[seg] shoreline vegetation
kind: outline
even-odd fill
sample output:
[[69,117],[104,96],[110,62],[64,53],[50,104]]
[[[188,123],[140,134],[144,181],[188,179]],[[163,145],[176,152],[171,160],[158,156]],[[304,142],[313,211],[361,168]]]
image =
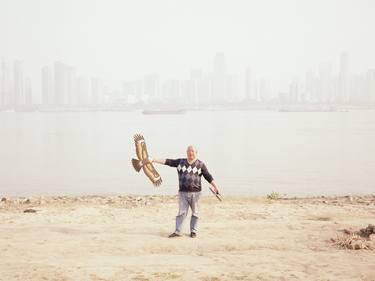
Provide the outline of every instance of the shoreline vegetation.
[[0,239],[0,280],[12,281],[35,280],[95,280],[99,281],[136,280],[200,280],[204,281],[235,280],[375,280],[375,195],[364,195],[300,197],[282,197],[273,192],[269,197],[252,197],[226,196],[221,203],[212,195],[201,197],[199,232],[197,238],[189,238],[189,212],[182,237],[169,239],[168,235],[173,231],[178,205],[176,196],[158,195],[130,195],[108,196],[93,195],[73,196],[0,196],[0,220],[1,224]]

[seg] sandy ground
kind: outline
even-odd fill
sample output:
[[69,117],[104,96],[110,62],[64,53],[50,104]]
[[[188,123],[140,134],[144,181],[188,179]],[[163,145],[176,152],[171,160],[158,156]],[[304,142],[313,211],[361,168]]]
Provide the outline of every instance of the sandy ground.
[[[188,236],[189,220],[185,224],[185,236],[178,238],[166,238],[174,229],[177,202],[175,197],[142,197],[136,198],[124,197],[67,197],[19,199],[7,198],[0,203],[0,280],[209,280],[375,280],[375,250],[347,250],[338,248],[329,240],[338,236],[344,228],[360,229],[375,221],[375,197],[361,198],[321,198],[278,200],[267,200],[263,198],[227,198],[221,203],[213,197],[204,197],[201,201],[200,230],[196,239]],[[33,208],[37,213],[23,213],[26,208]]]

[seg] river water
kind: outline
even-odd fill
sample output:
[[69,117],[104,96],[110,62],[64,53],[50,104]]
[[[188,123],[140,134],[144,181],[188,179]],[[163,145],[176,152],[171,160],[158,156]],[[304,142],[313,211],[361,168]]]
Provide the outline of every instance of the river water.
[[[0,112],[0,195],[9,196],[50,195],[81,195],[86,194],[109,195],[138,194],[175,194],[178,188],[177,172],[174,168],[160,165],[156,167],[164,180],[160,188],[154,188],[145,175],[134,171],[130,161],[135,155],[133,136],[137,132],[145,135],[150,155],[155,158],[176,158],[185,157],[186,146],[193,144],[198,150],[198,156],[206,165],[218,184],[223,195],[266,195],[273,191],[292,196],[367,194],[375,192],[375,110],[354,110],[347,112],[288,112],[266,111],[195,111],[174,115],[144,115],[139,111],[130,112],[28,113]],[[208,194],[208,185],[203,178],[204,193]]]

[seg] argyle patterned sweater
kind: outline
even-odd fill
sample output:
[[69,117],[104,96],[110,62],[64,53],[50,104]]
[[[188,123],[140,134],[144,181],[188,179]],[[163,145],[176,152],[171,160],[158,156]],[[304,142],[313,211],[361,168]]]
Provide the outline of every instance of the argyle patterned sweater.
[[201,191],[201,176],[203,176],[210,184],[214,179],[208,171],[206,166],[203,162],[198,159],[190,165],[185,157],[180,159],[166,159],[165,165],[173,167],[177,167],[177,169],[179,180],[179,191],[192,192],[197,192]]

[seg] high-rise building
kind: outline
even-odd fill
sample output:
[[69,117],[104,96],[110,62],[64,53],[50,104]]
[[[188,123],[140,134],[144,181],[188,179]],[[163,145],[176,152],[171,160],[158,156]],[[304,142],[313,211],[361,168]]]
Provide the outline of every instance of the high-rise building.
[[2,108],[5,104],[4,82],[3,73],[3,69],[1,64],[0,73],[0,108]]
[[371,103],[375,103],[375,69],[369,69],[367,72],[366,79],[367,97],[367,101]]
[[23,68],[23,64],[21,61],[17,60],[15,61],[14,62],[14,70],[13,68],[14,74],[14,98],[12,102],[12,106],[16,107],[20,106],[24,104],[24,85]]
[[348,87],[349,66],[348,65],[348,54],[346,53],[342,53],[340,57],[339,70],[338,85],[337,102],[342,103],[344,103],[348,101],[349,94]]
[[263,77],[259,82],[258,90],[260,101],[263,103],[267,102],[269,97],[268,96],[268,89],[266,80]]
[[325,103],[334,101],[334,87],[333,89],[334,84],[334,80],[332,76],[332,72],[331,70],[332,68],[330,63],[321,63],[319,66],[319,74],[317,84],[317,101],[321,103]]
[[132,95],[135,95],[136,89],[136,85],[134,81],[126,81],[122,83],[122,92],[125,97]]
[[10,66],[5,62],[4,61],[2,65],[3,73],[3,89],[5,104],[7,107],[11,106],[12,102],[12,92],[11,73]]
[[197,98],[197,102],[200,103],[206,104],[210,103],[210,93],[211,95],[210,81],[209,76],[206,74],[201,76],[203,77],[197,81],[196,92]]
[[65,66],[65,87],[64,104],[71,106],[75,104],[77,104],[76,99],[77,92],[76,83],[76,70],[74,67],[70,66]]
[[176,103],[180,101],[180,81],[179,81],[176,79],[169,79],[171,80],[167,80],[163,83],[162,90],[162,94],[163,100],[165,100],[167,102],[171,102]]
[[7,98],[6,100],[7,92],[7,69],[6,64],[3,60],[1,63],[0,74],[0,107],[6,106],[7,104]]
[[66,97],[65,98],[66,92],[66,67],[63,63],[59,62],[55,62],[54,65],[54,104],[58,106],[62,106],[65,103]]
[[[95,77],[96,78],[91,78],[91,103],[94,105],[102,104],[103,96],[102,98],[103,92],[103,88],[102,83],[100,79]],[[134,83],[131,84],[134,86]],[[134,96],[134,93],[133,94]]]
[[289,87],[288,102],[294,104],[300,102],[299,89],[299,84],[297,79],[295,79],[290,83]]
[[32,96],[32,85],[31,80],[30,78],[26,78],[25,83],[25,105],[29,107],[32,106],[33,101]]
[[305,100],[308,102],[316,102],[317,100],[317,79],[315,73],[311,70],[309,70],[305,75]]
[[250,102],[254,102],[256,101],[256,97],[254,95],[253,85],[252,80],[252,76],[250,68],[246,68],[245,73],[245,99]]
[[350,97],[350,102],[356,104],[356,103],[360,103],[361,104],[369,101],[369,98],[367,94],[366,81],[366,75],[360,74],[355,74],[350,77],[350,86],[349,90],[351,94]]
[[54,104],[53,85],[53,78],[51,69],[47,66],[46,66],[42,68],[42,104],[46,106]]
[[194,69],[190,71],[190,80],[192,83],[192,94],[191,92],[192,98],[194,103],[197,104],[201,102],[203,97],[202,96],[202,92],[199,92],[200,88],[199,88],[202,84],[201,82],[203,78],[202,70],[200,69]]
[[235,102],[239,100],[238,89],[238,80],[236,75],[226,75],[225,88],[225,99],[223,100],[228,101]]
[[195,96],[195,84],[193,80],[189,79],[190,80],[184,80],[181,85],[181,90],[182,102],[185,103],[191,103],[195,104],[196,103]]
[[140,100],[143,94],[143,90],[144,84],[143,86],[142,80],[137,80],[133,83],[135,83],[135,96],[136,96],[135,100],[138,101]]
[[154,74],[149,74],[144,76],[144,95],[150,100],[154,100],[158,98],[159,92],[159,79],[158,75]]
[[89,83],[87,78],[83,77],[78,77],[76,80],[76,84],[77,90],[76,94],[77,98],[77,104],[81,106],[83,105],[87,105],[89,101]]

